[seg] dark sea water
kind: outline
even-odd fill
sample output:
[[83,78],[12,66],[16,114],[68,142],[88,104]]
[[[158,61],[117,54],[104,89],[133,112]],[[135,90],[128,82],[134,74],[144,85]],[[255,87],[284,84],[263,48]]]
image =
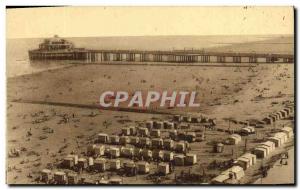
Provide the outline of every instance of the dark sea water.
[[[249,52],[258,51],[262,52],[275,50],[273,51],[280,53],[289,53],[293,52],[293,36],[150,36],[146,36],[144,37],[106,37],[66,38],[74,43],[76,47],[80,47],[90,49],[114,49],[147,50],[173,50],[194,49],[210,51],[235,51],[242,52],[244,51]],[[39,64],[30,64],[27,50],[36,49],[43,39],[39,38],[31,38],[29,39],[7,39],[6,47],[7,69],[6,68],[7,77],[11,77],[38,72],[44,70],[57,68],[66,66],[67,64],[63,63],[51,62]]]

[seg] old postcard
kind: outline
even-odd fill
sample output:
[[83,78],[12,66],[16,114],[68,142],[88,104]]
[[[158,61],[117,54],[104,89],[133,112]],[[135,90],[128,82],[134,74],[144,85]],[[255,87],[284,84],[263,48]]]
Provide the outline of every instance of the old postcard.
[[54,185],[58,184],[75,185],[79,184],[100,185],[138,184],[159,185],[191,184],[206,185],[229,184],[233,185],[282,184],[295,184],[295,124],[294,7],[270,7],[242,6],[236,7],[56,7],[6,8],[7,96],[6,156],[6,182],[11,185],[22,184]]

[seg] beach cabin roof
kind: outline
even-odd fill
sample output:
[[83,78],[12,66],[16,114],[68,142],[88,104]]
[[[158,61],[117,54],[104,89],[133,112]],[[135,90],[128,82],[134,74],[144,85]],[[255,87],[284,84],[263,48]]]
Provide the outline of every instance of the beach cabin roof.
[[238,172],[243,171],[243,168],[239,166],[234,166],[228,169],[230,172],[236,172],[234,173]]
[[255,150],[258,150],[266,152],[268,150],[264,147],[258,146],[260,147],[256,147]]
[[293,132],[293,129],[290,127],[284,127],[280,130],[288,132]]
[[255,132],[255,128],[251,126],[246,127],[252,131],[250,132]]
[[104,158],[96,158],[94,161],[94,163],[105,163],[106,161],[106,159]]
[[47,169],[44,169],[40,172],[44,173],[48,173],[47,174],[51,173],[51,170]]
[[266,141],[266,142],[260,144],[263,144],[271,147],[274,146],[274,143],[270,141]]
[[267,145],[262,144],[258,146],[258,148],[265,149],[265,150],[267,153],[268,155],[272,149],[271,147]]
[[236,134],[233,134],[230,136],[238,139],[241,140],[242,139],[240,135]]
[[249,133],[251,133],[251,129],[247,128],[249,127],[245,127],[241,129],[241,131]]
[[221,174],[219,175],[211,180],[213,181],[211,182],[216,183],[222,183],[226,180],[229,179],[229,175]]
[[108,134],[102,133],[98,133],[98,136],[108,136]]
[[243,157],[252,158],[257,156],[255,155],[250,153],[246,153],[241,156]]
[[55,175],[60,176],[64,176],[65,174],[65,172],[59,171],[58,171],[54,173]]
[[275,133],[274,137],[285,138],[287,138],[287,135],[283,132],[277,132],[279,133]]
[[245,157],[240,157],[236,160],[246,162],[247,162],[247,163],[252,161],[249,160],[250,158],[249,159]]

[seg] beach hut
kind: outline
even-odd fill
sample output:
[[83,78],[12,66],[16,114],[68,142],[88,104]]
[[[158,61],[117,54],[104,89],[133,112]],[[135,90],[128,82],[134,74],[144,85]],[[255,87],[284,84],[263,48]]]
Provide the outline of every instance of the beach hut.
[[134,126],[129,126],[130,135],[136,135],[137,131],[136,127]]
[[159,149],[163,147],[163,140],[160,138],[154,138],[151,140],[152,148],[158,148]]
[[53,177],[51,171],[52,170],[47,169],[43,169],[41,172],[41,181],[47,184],[48,183],[53,179]]
[[153,128],[153,121],[147,121],[146,123],[146,127],[149,131],[150,130]]
[[147,160],[151,160],[153,158],[152,151],[147,149],[143,149],[142,152],[142,157]]
[[175,128],[174,123],[173,122],[168,122],[166,125],[165,127],[164,125],[164,129],[171,130]]
[[76,165],[78,164],[78,155],[72,154],[67,155],[68,158],[72,158],[75,166]]
[[191,125],[189,124],[182,125],[184,124],[180,125],[176,128],[184,130],[189,129],[190,129]]
[[134,157],[139,158],[137,159],[141,158],[142,154],[142,149],[138,148],[134,148]]
[[91,167],[94,165],[94,161],[93,157],[89,157],[88,160],[88,166]]
[[268,116],[269,117],[267,117],[262,120],[263,122],[264,123],[268,125],[271,125],[273,123],[273,119],[272,118]]
[[261,145],[256,146],[258,147],[266,149],[267,154],[268,156],[271,152],[271,147],[267,145],[259,144]]
[[229,173],[229,179],[232,179],[239,180],[245,176],[245,174],[243,168],[239,166],[234,166],[230,168],[226,171],[225,172],[225,173]]
[[130,140],[128,136],[121,136],[120,139],[120,143],[121,145],[125,145],[130,143]]
[[251,134],[251,130],[248,128],[247,127],[243,127],[240,131],[241,134],[243,135],[247,135]]
[[93,180],[95,179],[85,178],[81,178],[82,182],[79,184],[90,185],[94,185],[98,184],[98,181]]
[[256,165],[256,159],[257,161],[256,155],[250,153],[246,153],[244,154],[240,157],[248,159],[250,162],[250,166],[254,165],[255,163]]
[[157,150],[153,150],[153,159],[158,161],[163,160],[163,151],[156,149]]
[[160,121],[156,121],[155,123],[154,121],[153,128],[156,129],[163,129],[164,124],[162,124],[164,123]]
[[99,184],[101,185],[105,185],[109,184],[109,181],[104,179],[105,178],[103,178],[99,180]]
[[215,147],[215,152],[220,153],[222,153],[224,150],[224,144],[220,143],[217,143]]
[[110,170],[115,171],[120,169],[121,167],[121,163],[119,159],[111,159],[113,160],[109,160],[109,166]]
[[149,163],[144,161],[141,161],[137,163],[137,170],[139,174],[146,174],[150,172],[150,165]]
[[141,147],[150,147],[151,146],[151,142],[150,138],[146,137],[141,137],[140,139],[140,143],[139,143]]
[[133,137],[130,137],[130,144],[135,145],[135,146],[139,145],[140,141],[140,138],[135,136],[131,136]]
[[134,152],[133,148],[129,147],[122,147],[121,150],[121,156],[127,158],[132,158],[134,156]]
[[87,148],[87,154],[88,156],[93,155],[94,155],[94,149],[96,145],[94,144],[92,145],[88,145]]
[[71,157],[65,157],[63,160],[62,164],[63,168],[70,169],[71,169],[75,166],[74,159]]
[[[252,134],[255,133],[255,127],[251,126],[246,127],[249,129],[250,129],[250,130]],[[255,126],[256,126],[256,125],[255,124]]]
[[225,184],[225,181],[229,179],[229,174],[221,174],[211,180],[211,183],[214,184]]
[[120,137],[116,135],[112,135],[108,138],[110,139],[110,143],[116,145],[118,145],[120,142]]
[[105,146],[103,145],[96,145],[94,148],[94,154],[98,156],[103,156],[105,153]]
[[281,118],[279,117],[281,116],[276,113],[278,112],[271,114],[274,115],[276,118],[276,120],[280,120]]
[[158,129],[153,129],[152,131],[151,129],[150,136],[158,138],[161,136],[161,131]]
[[197,163],[197,155],[195,154],[186,154],[185,158],[183,159],[185,159],[184,162],[186,165],[193,165]]
[[84,169],[86,169],[88,166],[88,162],[86,158],[79,158],[78,161],[78,167]]
[[174,139],[172,140],[176,140],[178,136],[178,134],[177,130],[173,130],[169,132],[169,138]]
[[201,122],[201,118],[197,117],[192,117],[191,120],[192,123],[200,123]]
[[99,172],[103,172],[107,170],[106,159],[104,158],[96,158],[94,161],[94,169]]
[[57,184],[66,184],[67,176],[66,178],[66,173],[61,171],[58,171],[54,173],[54,182]]
[[267,140],[273,142],[275,145],[275,147],[280,147],[281,145],[281,139],[277,137],[268,137]]
[[281,119],[285,118],[284,117],[281,111],[279,111],[275,113],[279,116],[280,120]]
[[163,128],[166,129],[167,125],[168,127],[169,121],[165,120],[167,121],[163,121]]
[[180,131],[179,133],[178,131],[177,137],[178,135],[178,139],[183,140],[187,139],[186,138],[186,132],[184,131]]
[[287,116],[287,117],[291,114],[291,110],[288,108],[284,108],[283,111],[285,111]]
[[137,169],[135,164],[133,160],[132,162],[131,160],[129,161],[124,161],[123,165],[125,173],[128,175],[133,176],[131,175],[136,175],[137,173]]
[[169,162],[174,160],[174,153],[169,151],[163,151],[163,160],[167,162]]
[[285,110],[281,110],[280,112],[283,118],[286,118],[288,115],[286,111]]
[[140,127],[142,128],[138,128],[138,135],[142,136],[140,137],[145,137],[149,136],[149,132],[148,128]]
[[97,138],[99,143],[107,143],[109,138],[109,136],[108,135],[103,133],[100,133],[96,136],[99,138]]
[[115,178],[111,178],[109,181],[109,183],[115,185],[119,185],[123,183],[122,179],[117,177],[113,177]]
[[75,173],[68,173],[67,178],[68,184],[74,185],[78,183],[78,175]]
[[163,145],[164,149],[169,150],[173,150],[174,146],[174,141],[171,139],[163,139]]
[[270,148],[270,152],[269,153],[274,150],[275,150],[275,143],[271,141],[267,141],[262,143],[258,146],[263,145],[268,146]]
[[293,135],[293,129],[290,127],[284,127],[280,130],[283,132],[287,135],[287,138],[291,138]]
[[104,153],[106,156],[110,156],[110,147],[106,146],[108,147],[105,147]]
[[277,137],[281,139],[281,144],[284,144],[287,140],[288,138],[286,133],[282,132],[277,132],[279,133],[275,133],[274,136],[275,137]]
[[183,121],[186,122],[191,122],[191,116],[183,116]]
[[269,115],[269,116],[272,120],[272,122],[275,122],[277,120],[277,116],[276,116],[273,114]]
[[194,132],[187,132],[185,136],[185,140],[189,142],[195,142],[196,137],[196,133]]
[[246,135],[254,134],[255,132],[255,128],[251,126],[246,126],[248,127],[243,127],[241,130],[241,134]]
[[169,163],[162,163],[164,162],[158,164],[158,174],[162,175],[166,175],[170,173],[170,168]]
[[179,155],[174,155],[174,164],[177,166],[184,166],[185,156],[181,154],[177,154]]
[[233,145],[235,145],[241,142],[242,139],[240,135],[236,134],[232,134],[226,141],[226,144]]
[[130,129],[127,127],[125,127],[121,129],[121,131],[122,135],[126,136],[130,136]]
[[175,151],[181,153],[187,152],[186,151],[187,147],[186,149],[186,143],[183,141],[179,141],[181,142],[176,143],[175,147]]
[[117,147],[110,147],[110,154],[109,152],[110,157],[115,158],[120,157],[120,149]]
[[258,158],[263,158],[267,157],[268,153],[267,154],[267,149],[262,147],[256,147],[253,151],[253,155],[254,153],[257,157]]
[[243,157],[239,157],[236,162],[236,166],[237,165],[241,167],[245,170],[246,170],[250,167],[250,163],[252,161],[248,159]]
[[174,115],[173,120],[177,122],[181,122],[182,120],[182,116],[180,115]]

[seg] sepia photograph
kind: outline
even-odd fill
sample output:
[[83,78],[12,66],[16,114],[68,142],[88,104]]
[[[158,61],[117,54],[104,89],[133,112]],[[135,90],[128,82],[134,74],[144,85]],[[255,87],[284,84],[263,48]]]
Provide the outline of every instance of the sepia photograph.
[[280,185],[295,185],[296,162],[295,143],[296,134],[295,101],[295,68],[294,20],[295,10],[293,6],[105,6],[20,7],[7,7],[6,12],[6,163],[6,184],[11,185],[188,185],[208,186],[227,185],[233,186]]

